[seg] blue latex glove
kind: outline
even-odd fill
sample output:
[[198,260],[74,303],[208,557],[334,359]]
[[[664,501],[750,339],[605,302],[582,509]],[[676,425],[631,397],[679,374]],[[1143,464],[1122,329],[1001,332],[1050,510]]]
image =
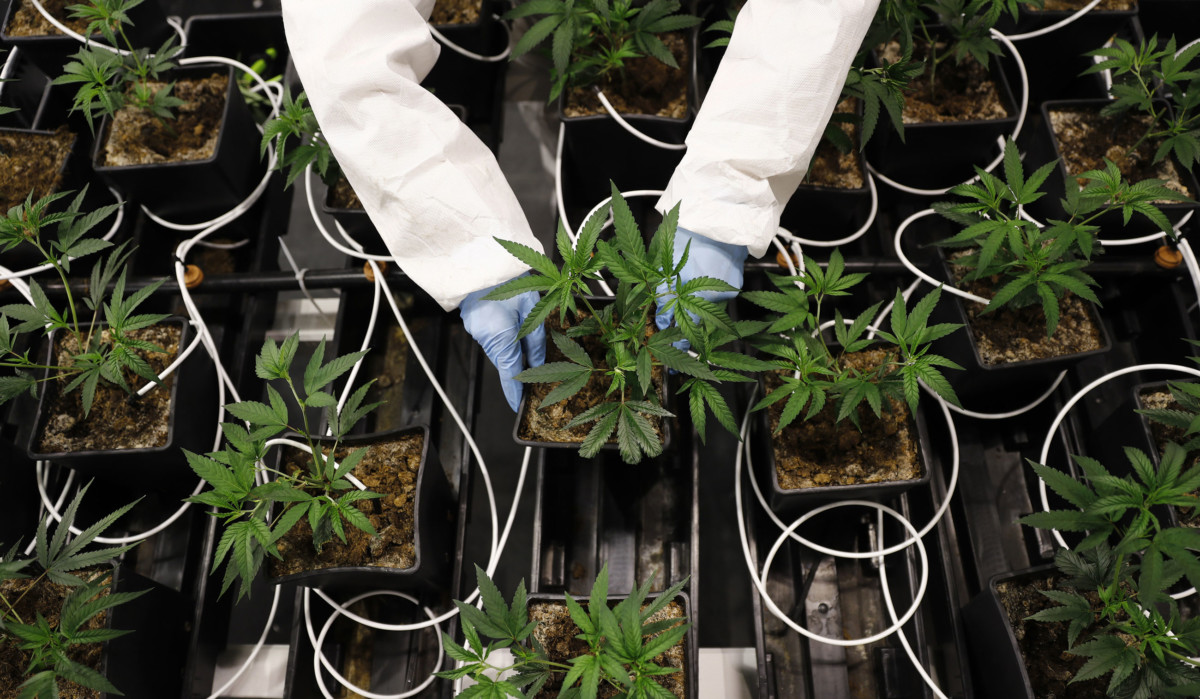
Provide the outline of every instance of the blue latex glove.
[[[674,247],[674,261],[677,265],[690,241],[690,248],[688,260],[681,273],[682,280],[686,282],[698,277],[710,277],[722,280],[740,290],[743,283],[743,266],[748,253],[747,246],[719,242],[679,227],[676,232]],[[715,302],[727,301],[735,297],[737,292],[698,292],[699,297]],[[674,322],[674,307],[656,315],[656,324],[659,329],[666,329]],[[660,308],[673,297],[665,294],[660,297]],[[683,350],[690,345],[684,340],[676,344]]]
[[530,291],[502,301],[486,301],[482,298],[497,287],[490,287],[469,294],[460,304],[460,311],[465,330],[481,345],[487,357],[497,368],[505,397],[513,410],[517,410],[522,396],[523,384],[513,378],[526,368],[540,366],[545,362],[545,329],[540,326],[518,342],[517,337],[520,326],[540,298],[539,293]]

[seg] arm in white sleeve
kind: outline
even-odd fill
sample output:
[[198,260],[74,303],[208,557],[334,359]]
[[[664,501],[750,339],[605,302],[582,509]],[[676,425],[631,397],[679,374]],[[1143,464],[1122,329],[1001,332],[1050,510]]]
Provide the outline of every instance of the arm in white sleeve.
[[291,54],[317,120],[341,168],[399,266],[445,309],[454,309],[467,294],[513,278],[528,269],[494,241],[494,236],[542,249],[491,151],[442,103],[419,84],[434,65],[440,51],[426,24],[434,0],[283,0],[282,9]]
[[756,258],[765,252],[778,227],[781,212],[802,180],[825,127],[837,103],[847,73],[875,13],[879,0],[749,0],[740,12],[726,53],[686,141],[688,148],[656,207],[662,212],[681,202],[679,225],[724,243],[746,245]]

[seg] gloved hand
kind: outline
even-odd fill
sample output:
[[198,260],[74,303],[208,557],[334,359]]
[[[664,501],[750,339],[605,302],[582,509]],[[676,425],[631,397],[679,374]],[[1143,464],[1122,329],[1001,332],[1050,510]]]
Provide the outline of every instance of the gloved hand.
[[[674,261],[677,265],[690,241],[689,258],[681,273],[682,280],[686,282],[697,277],[710,277],[722,280],[739,290],[743,283],[743,266],[748,253],[747,246],[722,243],[679,227],[676,233],[674,245]],[[656,324],[659,329],[666,329],[674,322],[674,307],[656,314]],[[736,296],[736,292],[698,292],[699,297],[716,302],[726,301]],[[664,294],[659,296],[659,309],[663,308],[673,296]],[[688,345],[686,340],[676,344],[685,350]]]
[[505,397],[514,412],[518,409],[524,386],[514,377],[526,368],[540,366],[545,362],[545,330],[540,326],[518,342],[517,337],[520,326],[540,298],[539,293],[531,291],[500,301],[486,301],[482,298],[493,290],[495,286],[470,293],[460,304],[460,312],[466,331],[480,344],[488,358],[497,368]]

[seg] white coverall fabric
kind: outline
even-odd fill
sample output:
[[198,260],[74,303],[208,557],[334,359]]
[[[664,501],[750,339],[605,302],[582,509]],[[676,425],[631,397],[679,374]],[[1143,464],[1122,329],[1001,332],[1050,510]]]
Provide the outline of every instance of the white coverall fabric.
[[781,213],[805,175],[823,131],[837,103],[847,73],[878,6],[880,0],[749,0],[739,13],[731,39],[716,76],[685,142],[689,147],[655,208],[665,212],[680,202],[679,226],[725,243],[746,245],[755,258],[764,255],[777,231]]
[[316,117],[342,169],[398,265],[447,311],[455,308],[468,293],[512,279],[528,268],[492,240],[496,236],[542,249],[491,151],[435,96],[419,84],[433,66],[441,50],[427,27],[434,0],[283,0],[282,9],[291,54]]
[[[440,52],[426,25],[434,0],[354,0],[345,4],[320,0],[283,0],[283,15],[292,56],[316,116],[342,168],[399,266],[448,311],[470,293],[506,281],[528,269],[493,241],[496,236],[542,250],[490,150],[435,97],[419,85]],[[722,64],[687,139],[688,149],[657,206],[662,212],[681,202],[680,226],[722,242],[747,246],[754,256],[762,256],[775,233],[782,210],[804,176],[822,132],[836,104],[844,78],[880,0],[749,0],[742,10]]]

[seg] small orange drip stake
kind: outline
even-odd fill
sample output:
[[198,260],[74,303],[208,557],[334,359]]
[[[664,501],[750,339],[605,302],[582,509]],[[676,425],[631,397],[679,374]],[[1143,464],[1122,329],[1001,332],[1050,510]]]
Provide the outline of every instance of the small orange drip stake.
[[[363,267],[363,273],[367,280],[373,282],[375,281],[375,274],[370,261],[365,261]],[[379,265],[380,272],[386,274],[387,268],[387,261],[377,261],[375,264]]]
[[201,268],[193,264],[188,264],[185,269],[184,280],[185,287],[189,289],[195,288],[200,285],[204,278],[204,274]]
[[1182,253],[1178,249],[1168,245],[1162,245],[1155,252],[1154,259],[1157,265],[1164,269],[1175,269],[1182,263],[1183,259]]
[[778,265],[784,269],[790,269],[787,261],[787,257],[790,257],[794,266],[799,267],[799,259],[793,254],[788,254],[786,258],[784,251],[778,251],[775,258]]

